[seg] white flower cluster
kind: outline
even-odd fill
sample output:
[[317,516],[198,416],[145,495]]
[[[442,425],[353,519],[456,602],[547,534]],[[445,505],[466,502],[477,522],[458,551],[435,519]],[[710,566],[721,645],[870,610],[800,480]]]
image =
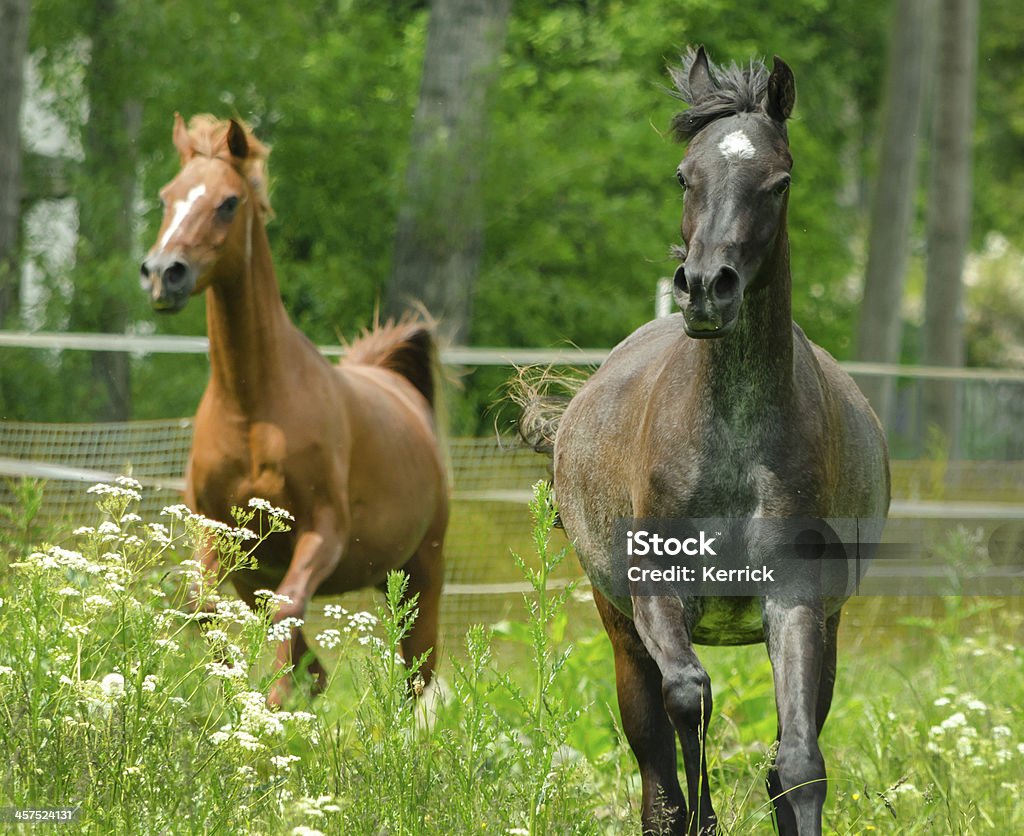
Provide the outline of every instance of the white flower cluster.
[[[311,713],[301,711],[291,712],[275,710],[267,706],[266,697],[262,692],[249,690],[234,694],[233,700],[239,711],[237,723],[222,725],[219,730],[210,735],[209,741],[217,746],[232,745],[251,752],[267,751],[277,742],[285,739],[286,729],[308,736],[313,744],[319,741],[314,729],[315,718]],[[273,756],[271,763],[277,769],[286,768],[289,764],[300,760],[297,756]]]
[[294,516],[285,509],[274,506],[268,501],[264,499],[253,497],[248,502],[248,507],[265,512],[272,518],[294,522]]
[[[953,754],[973,768],[993,768],[999,764],[1007,763],[1015,756],[1012,741],[1012,730],[1005,724],[996,724],[986,731],[983,727],[989,722],[990,706],[973,695],[968,693],[957,695],[953,698],[946,696],[935,699],[933,705],[942,708],[948,707],[957,708],[938,724],[931,727],[928,734],[927,751],[936,754]],[[1019,743],[1016,748],[1018,754],[1024,754],[1024,743]]]
[[292,629],[299,629],[304,623],[303,619],[292,617],[286,617],[271,625],[268,630],[267,641],[272,644],[290,640]]
[[103,497],[109,497],[137,502],[141,500],[141,485],[138,481],[126,476],[120,476],[115,479],[115,485],[101,483],[96,484],[87,489],[87,493]]

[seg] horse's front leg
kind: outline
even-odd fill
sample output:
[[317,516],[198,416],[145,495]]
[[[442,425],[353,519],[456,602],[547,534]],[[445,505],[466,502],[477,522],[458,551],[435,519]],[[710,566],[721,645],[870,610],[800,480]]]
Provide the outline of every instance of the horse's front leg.
[[698,659],[692,644],[692,626],[696,619],[696,613],[687,611],[688,605],[674,595],[636,596],[632,599],[636,629],[644,645],[661,672],[664,707],[678,735],[681,745],[687,782],[688,818],[686,833],[696,836],[714,836],[717,832],[717,818],[712,806],[705,753],[705,741],[712,710],[712,694],[710,678]]
[[[309,602],[322,582],[331,575],[341,560],[344,541],[334,525],[324,525],[318,530],[306,531],[299,534],[289,568],[276,592],[290,600],[282,603],[274,618],[275,624],[287,618],[304,619]],[[289,641],[282,642],[278,649],[276,663],[279,670],[290,665],[297,665],[310,649],[300,628],[292,627]],[[275,683],[267,700],[272,704],[280,704],[291,691],[290,677],[281,677]],[[326,686],[327,673],[314,653],[308,670],[314,677],[315,687],[319,690]]]
[[[838,617],[826,622],[821,601],[779,600],[769,598],[764,601],[763,617],[767,649],[773,668],[779,726],[778,751],[768,782],[781,836],[819,836],[822,832],[822,811],[827,789],[825,765],[818,743],[818,734],[828,709],[835,668],[833,655],[831,665],[825,655],[834,653],[835,630],[838,625]],[[827,639],[830,634],[832,638],[831,648]]]

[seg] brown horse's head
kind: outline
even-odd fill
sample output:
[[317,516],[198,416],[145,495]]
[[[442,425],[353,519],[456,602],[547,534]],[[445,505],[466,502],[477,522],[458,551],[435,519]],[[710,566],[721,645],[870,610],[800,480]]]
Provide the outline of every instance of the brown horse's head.
[[673,126],[679,139],[690,140],[687,152],[676,173],[686,195],[681,228],[686,257],[674,276],[674,295],[682,311],[686,331],[692,338],[722,337],[734,327],[746,292],[767,283],[769,271],[762,271],[785,226],[787,196],[792,165],[785,123],[796,101],[792,70],[776,56],[772,72],[758,62],[745,67],[712,68],[702,47],[688,55],[682,68],[671,72],[680,98],[692,106],[674,119]]
[[174,312],[183,308],[191,295],[198,294],[220,277],[231,275],[251,254],[252,224],[261,222],[259,209],[266,215],[270,210],[267,197],[265,163],[268,151],[243,125],[234,120],[220,121],[208,116],[195,116],[187,129],[181,116],[176,113],[173,138],[181,159],[182,170],[160,192],[164,215],[157,240],[142,263],[140,280],[156,311]]

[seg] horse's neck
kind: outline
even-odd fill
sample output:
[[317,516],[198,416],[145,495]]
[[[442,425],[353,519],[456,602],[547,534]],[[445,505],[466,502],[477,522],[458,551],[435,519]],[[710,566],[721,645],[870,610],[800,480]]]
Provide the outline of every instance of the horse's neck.
[[254,215],[248,219],[251,226],[247,232],[246,257],[232,275],[212,284],[207,293],[207,318],[211,372],[210,385],[224,401],[234,404],[242,414],[249,414],[271,399],[280,400],[291,377],[297,352],[301,351],[301,336],[290,320],[282,302],[272,262],[267,235],[261,219]]
[[722,338],[701,340],[698,346],[698,377],[704,402],[717,413],[753,417],[766,408],[790,404],[793,382],[793,330],[788,240],[784,227],[774,248],[767,258],[755,282],[756,288],[745,295],[734,331]]

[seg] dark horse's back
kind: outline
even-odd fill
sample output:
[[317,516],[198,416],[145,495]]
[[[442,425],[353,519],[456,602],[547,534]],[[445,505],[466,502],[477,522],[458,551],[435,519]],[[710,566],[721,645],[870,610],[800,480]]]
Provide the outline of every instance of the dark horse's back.
[[[858,387],[827,352],[811,343],[793,324],[793,390],[777,403],[743,402],[743,378],[710,384],[695,375],[698,352],[709,348],[706,342],[686,337],[679,314],[649,322],[619,344],[570,402],[560,422],[555,442],[554,478],[561,519],[592,583],[624,613],[632,614],[631,601],[622,588],[629,564],[612,546],[615,521],[634,518],[744,518],[800,516],[859,522],[861,542],[876,542],[889,504],[889,476],[885,438],[878,421]],[[720,599],[705,603],[705,624],[696,626],[695,639],[708,644],[736,644],[763,641],[760,607],[751,599]],[[719,385],[731,389],[730,411],[716,410],[714,390]],[[838,531],[846,543],[857,531]],[[839,609],[840,598],[829,609]]]

